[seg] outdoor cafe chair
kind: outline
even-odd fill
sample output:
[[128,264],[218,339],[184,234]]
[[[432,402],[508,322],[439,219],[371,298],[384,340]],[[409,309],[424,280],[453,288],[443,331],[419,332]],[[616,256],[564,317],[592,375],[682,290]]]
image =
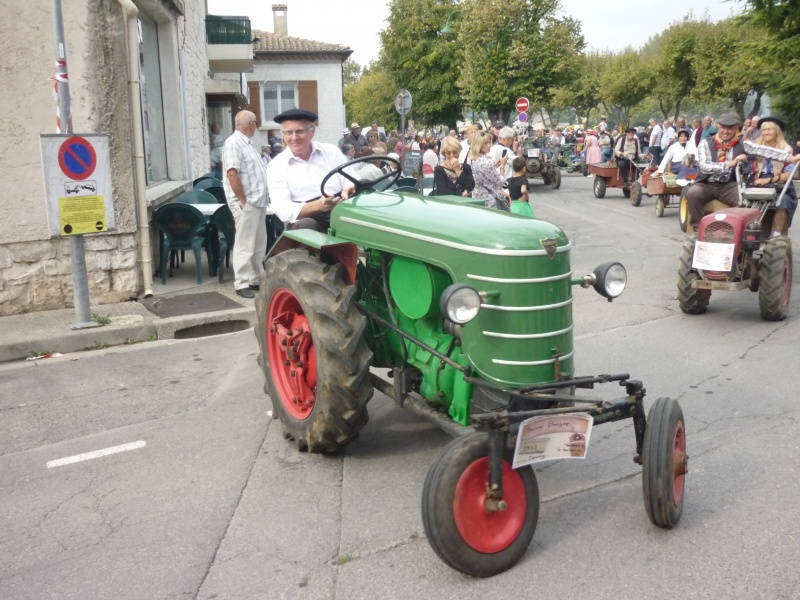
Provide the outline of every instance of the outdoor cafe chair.
[[211,217],[210,223],[216,231],[213,247],[213,251],[214,255],[213,259],[215,268],[218,274],[219,282],[222,283],[224,270],[223,265],[223,257],[225,257],[225,265],[229,267],[230,263],[229,252],[233,249],[235,241],[235,223],[232,214],[228,205],[224,204],[219,207]]
[[153,221],[161,233],[160,264],[160,271],[162,284],[166,284],[167,272],[167,262],[172,253],[177,251],[192,250],[195,258],[197,283],[202,285],[202,265],[201,250],[205,246],[209,264],[209,271],[211,276],[212,253],[206,218],[199,210],[190,204],[178,202],[163,205],[156,210],[153,216]]
[[218,179],[210,177],[202,178],[193,185],[193,189],[198,190],[202,190],[211,187],[219,186],[222,187],[223,185],[222,181]]

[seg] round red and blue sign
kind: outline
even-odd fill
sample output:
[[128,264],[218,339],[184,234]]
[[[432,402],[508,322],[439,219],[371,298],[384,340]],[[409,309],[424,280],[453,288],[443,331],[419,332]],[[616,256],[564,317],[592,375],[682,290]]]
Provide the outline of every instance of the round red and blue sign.
[[97,160],[96,153],[91,143],[87,140],[80,137],[74,136],[65,140],[59,148],[58,157],[58,163],[63,173],[69,178],[73,180],[81,181],[86,179],[92,175],[97,165]]

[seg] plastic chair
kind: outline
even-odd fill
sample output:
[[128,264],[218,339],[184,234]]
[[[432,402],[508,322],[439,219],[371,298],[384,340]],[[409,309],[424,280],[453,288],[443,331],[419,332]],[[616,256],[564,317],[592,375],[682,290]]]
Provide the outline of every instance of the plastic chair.
[[208,229],[205,216],[192,205],[180,202],[176,202],[160,206],[153,215],[153,221],[162,234],[160,258],[160,269],[162,284],[166,284],[167,270],[167,263],[170,253],[180,250],[192,250],[195,256],[197,283],[202,284],[201,248],[205,245],[210,266],[213,258],[207,233]]
[[214,179],[218,179],[220,178],[216,176],[214,172],[209,172],[193,180],[192,186],[193,188],[200,182],[206,179],[212,178]]
[[193,185],[193,189],[198,190],[202,190],[211,187],[219,186],[222,187],[223,185],[222,181],[218,179],[210,177],[203,177]]
[[[232,214],[228,205],[224,204],[217,209],[210,219],[210,223],[215,229],[217,233],[213,247],[214,259],[213,257],[214,267],[218,274],[218,280],[222,284],[224,269],[222,263],[223,256],[225,256],[226,265],[229,266],[229,260],[228,251],[233,248],[235,241],[235,223]],[[222,234],[221,238],[218,234]]]
[[175,202],[187,204],[217,204],[218,202],[217,198],[211,193],[205,190],[197,189],[184,192],[175,199]]
[[224,188],[220,186],[211,186],[202,191],[204,191],[214,196],[219,204],[227,204],[227,199],[225,193]]

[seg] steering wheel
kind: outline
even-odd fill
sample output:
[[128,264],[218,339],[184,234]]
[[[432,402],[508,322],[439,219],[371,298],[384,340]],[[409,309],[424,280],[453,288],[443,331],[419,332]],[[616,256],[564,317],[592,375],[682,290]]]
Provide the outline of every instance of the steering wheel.
[[[360,157],[343,164],[329,172],[323,179],[320,187],[321,195],[326,197],[325,186],[329,179],[338,174],[342,176],[354,184],[356,194],[368,189],[374,188],[376,184],[387,180],[393,177],[392,181],[385,187],[389,187],[399,179],[402,172],[400,163],[397,159],[382,155],[370,155],[368,156]],[[344,170],[354,164],[369,162],[377,160],[388,161],[395,164],[396,170],[390,172],[374,180],[357,179]]]

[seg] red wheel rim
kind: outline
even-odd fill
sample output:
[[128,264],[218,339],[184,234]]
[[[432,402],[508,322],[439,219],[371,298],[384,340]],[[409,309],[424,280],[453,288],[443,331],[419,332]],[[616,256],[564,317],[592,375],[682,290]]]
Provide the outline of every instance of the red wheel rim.
[[299,420],[306,419],[314,409],[317,380],[317,366],[313,340],[307,318],[297,297],[289,289],[281,288],[275,292],[270,301],[267,317],[266,331],[267,349],[272,376],[280,401],[292,417]]
[[673,441],[672,459],[673,465],[673,501],[676,507],[681,505],[684,486],[684,478],[686,471],[685,444],[685,438],[684,425],[682,421],[678,421],[676,425]]
[[523,481],[518,472],[513,469],[508,461],[503,461],[502,482],[507,509],[489,513],[485,507],[488,478],[488,457],[483,457],[470,464],[462,474],[456,486],[453,507],[455,524],[463,540],[476,551],[486,553],[497,553],[509,547],[519,535],[524,525],[527,511],[527,499]]

